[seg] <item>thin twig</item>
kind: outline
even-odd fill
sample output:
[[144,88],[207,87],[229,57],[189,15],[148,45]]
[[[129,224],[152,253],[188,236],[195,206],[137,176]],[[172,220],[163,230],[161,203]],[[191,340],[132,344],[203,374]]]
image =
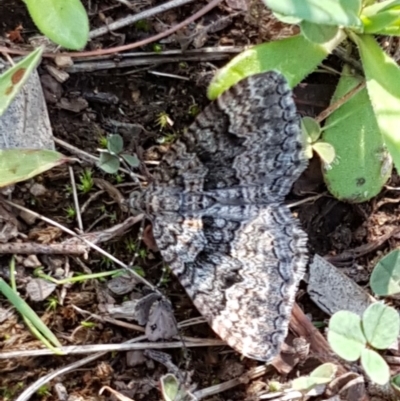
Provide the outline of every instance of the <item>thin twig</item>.
[[[212,0],[207,5],[185,20],[177,24],[163,32],[145,39],[130,44],[107,49],[100,49],[92,51],[76,52],[43,53],[42,57],[49,58],[54,58],[58,56],[79,57],[84,57],[113,54],[141,47],[160,40],[176,32],[198,19],[220,4],[223,0]],[[4,46],[0,46],[0,52],[3,52],[11,54],[24,55],[30,54],[31,50],[25,51],[13,49],[10,49]]]
[[74,204],[76,213],[76,217],[78,225],[78,227],[81,233],[83,233],[84,232],[83,225],[80,208],[78,197],[77,190],[74,173],[72,166],[68,166],[70,177],[73,195]]
[[232,388],[247,382],[258,378],[266,374],[272,367],[266,365],[262,365],[256,367],[245,373],[240,377],[203,389],[194,392],[193,395],[199,400],[214,395]]
[[314,202],[324,196],[329,196],[327,191],[323,193],[319,194],[305,198],[295,202],[290,202],[292,203],[285,205],[289,208],[297,207],[298,206],[302,204],[310,202]]
[[99,60],[78,62],[71,66],[64,70],[70,74],[77,73],[89,72],[113,69],[119,69],[140,66],[147,66],[158,65],[168,63],[179,63],[185,61],[192,62],[219,61],[224,60],[230,57],[230,53],[206,53],[204,54],[199,54],[175,56],[167,56],[157,55],[149,57],[150,56],[144,56],[140,58],[130,58],[122,60],[116,60],[112,59],[108,60]]
[[188,4],[195,0],[173,0],[168,2],[152,8],[133,15],[129,15],[123,18],[113,22],[104,26],[91,31],[89,34],[89,38],[92,39],[99,37],[112,31],[120,29],[133,24],[138,21],[146,19],[162,13],[168,10]]
[[33,255],[35,254],[52,255],[62,255],[77,256],[86,255],[88,252],[88,247],[83,244],[68,244],[62,243],[44,244],[33,242],[11,242],[9,243],[0,243],[0,255],[5,254]]
[[[134,344],[126,342],[121,344],[99,344],[75,346],[66,346],[56,348],[66,355],[86,354],[90,353],[108,351],[106,352],[140,350],[151,349],[172,349],[186,347],[195,347],[226,346],[226,343],[221,340],[203,339],[198,342],[188,341],[185,337],[185,344],[181,341],[167,342],[152,342],[134,343]],[[42,348],[44,349],[11,351],[0,352],[0,360],[5,359],[25,357],[34,357],[46,355],[54,355],[53,351],[47,348]],[[146,340],[147,336],[141,336],[141,340]]]
[[148,70],[148,73],[153,75],[165,77],[175,79],[187,81],[190,81],[190,78],[174,74],[157,71],[152,70]]
[[365,88],[366,83],[364,80],[337,101],[333,104],[331,105],[319,114],[315,119],[316,121],[320,123],[324,120],[335,111],[338,109],[352,97],[363,89]]
[[107,352],[101,352],[96,354],[95,354],[74,362],[61,368],[54,371],[40,378],[25,389],[18,397],[15,401],[28,401],[31,397],[34,394],[44,385],[48,383],[55,378],[75,370],[103,356],[107,354]]

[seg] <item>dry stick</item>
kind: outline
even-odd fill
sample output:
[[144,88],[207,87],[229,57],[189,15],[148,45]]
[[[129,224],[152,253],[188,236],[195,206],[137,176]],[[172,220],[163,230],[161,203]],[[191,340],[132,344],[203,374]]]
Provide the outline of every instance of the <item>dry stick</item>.
[[[0,254],[39,254],[57,254],[78,255],[82,255],[87,258],[89,247],[73,238],[74,239],[68,239],[60,243],[50,244],[41,244],[34,242],[17,242],[0,244]],[[115,237],[120,237],[126,233],[137,221],[135,217],[129,217],[121,223],[100,231],[85,233],[81,234],[83,239],[84,238],[88,240],[97,245],[97,244],[109,241]]]
[[[130,44],[107,49],[103,49],[99,50],[82,52],[71,52],[49,53],[44,53],[42,57],[53,58],[60,56],[77,57],[85,57],[112,54],[144,46],[164,38],[188,25],[204,15],[221,3],[223,0],[213,0],[204,7],[187,19],[161,33],[140,41]],[[4,46],[0,46],[0,52],[8,53],[9,54],[26,55],[30,53],[30,51],[25,51],[10,49]]]
[[0,243],[0,254],[12,254],[29,255],[33,254],[54,255],[62,255],[77,256],[86,255],[88,252],[88,246],[81,244],[68,244],[64,243],[46,244],[42,244],[34,242],[16,242],[12,243]]
[[107,354],[107,352],[101,352],[87,357],[80,360],[72,363],[50,373],[42,377],[32,384],[21,393],[15,401],[28,401],[34,393],[35,393],[44,385],[48,383],[55,378],[75,370]]
[[173,74],[169,73],[161,72],[154,70],[148,70],[147,72],[150,74],[157,76],[167,77],[168,78],[182,80],[186,81],[190,81],[190,78]]
[[[73,371],[107,354],[107,352],[100,352],[72,363],[48,374],[46,376],[42,377],[32,384],[20,394],[16,401],[28,401],[30,398],[39,388],[48,383],[55,378]],[[194,394],[198,400],[216,394],[244,383],[250,380],[253,380],[262,376],[268,371],[269,367],[264,365],[254,368],[240,377],[220,384],[196,391]],[[138,341],[146,336],[141,336],[134,340]]]
[[152,8],[133,15],[130,15],[126,17],[91,31],[89,34],[90,39],[96,38],[103,35],[115,30],[131,25],[136,22],[142,20],[146,19],[163,12],[177,7],[185,5],[194,1],[195,0],[173,0],[171,1]]
[[[211,55],[216,54],[235,54],[240,53],[244,50],[252,47],[250,45],[246,46],[235,46],[221,46],[205,47],[197,49],[189,49],[185,50],[179,49],[165,50],[158,52],[128,52],[124,53],[119,56],[121,59],[128,58],[132,58],[136,57],[141,58],[144,56],[183,56],[188,55],[186,56],[196,55],[203,56],[209,54]],[[83,60],[90,60],[90,58],[86,58]],[[103,56],[109,58],[112,56]]]
[[[163,50],[159,52],[149,51],[139,51],[127,52],[119,54],[118,57],[121,61],[129,58],[135,59],[133,58],[141,59],[146,58],[151,59],[166,57],[178,56],[182,57],[187,56],[204,56],[218,54],[236,54],[252,47],[249,45],[244,46],[219,46],[205,47],[197,49],[189,49],[185,50],[179,49]],[[80,58],[76,57],[74,61],[77,63],[83,62],[105,60],[112,60],[114,56],[112,55],[101,55],[97,56]]]
[[113,60],[99,60],[78,62],[71,66],[65,69],[65,71],[71,74],[76,73],[89,72],[113,69],[130,68],[128,67],[142,66],[159,65],[165,63],[179,63],[183,61],[193,62],[196,61],[200,62],[224,60],[230,57],[230,53],[219,53],[215,54],[209,54],[184,56],[169,56],[149,57],[145,56],[141,58],[130,58],[119,61]]
[[[221,340],[203,339],[200,341],[190,341],[184,336],[185,344],[181,341],[165,342],[153,342],[133,343],[125,342],[121,344],[99,344],[76,346],[64,346],[56,348],[66,355],[72,355],[85,354],[97,352],[130,351],[135,350],[158,349],[173,349],[185,347],[197,348],[198,347],[208,347],[212,346],[217,347],[226,346],[225,342]],[[16,351],[6,351],[0,352],[0,360],[24,357],[35,357],[47,355],[55,356],[54,351],[47,349],[20,350]],[[148,338],[144,335],[139,338],[143,340]]]
[[331,105],[319,114],[315,119],[316,121],[320,123],[324,120],[335,111],[338,109],[352,97],[364,88],[366,84],[364,80],[345,95],[333,104]]
[[[79,313],[100,322],[106,322],[129,329],[141,332],[145,331],[144,327],[116,319],[96,314],[80,308],[73,304],[71,304],[72,308],[76,310]],[[179,329],[199,324],[203,324],[208,322],[202,317],[188,319],[178,323],[178,327]],[[197,339],[186,337],[184,338],[189,338],[189,342],[190,341],[196,342],[202,340],[198,338]]]
[[84,232],[83,225],[80,208],[78,197],[77,190],[74,173],[73,169],[70,165],[68,166],[71,182],[71,184],[73,192],[73,197],[76,214],[77,221],[78,227],[81,233],[83,233]]
[[214,395],[247,382],[261,377],[267,373],[272,367],[266,365],[262,365],[254,368],[245,373],[240,377],[203,389],[194,392],[193,394],[196,398],[200,400],[200,399]]
[[289,208],[291,208],[296,207],[305,203],[318,201],[317,200],[324,196],[329,196],[328,192],[323,192],[323,193],[308,197],[295,202],[291,202],[285,205]]

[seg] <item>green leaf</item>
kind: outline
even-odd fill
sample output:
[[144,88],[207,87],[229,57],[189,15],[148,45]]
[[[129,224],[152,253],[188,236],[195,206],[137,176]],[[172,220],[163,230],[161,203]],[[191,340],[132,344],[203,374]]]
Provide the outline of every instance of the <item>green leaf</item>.
[[366,6],[362,11],[362,12],[361,16],[365,16],[370,17],[377,15],[377,14],[388,10],[400,6],[400,0],[389,0],[377,2],[374,0],[369,2],[372,4]]
[[338,311],[331,318],[329,324],[328,337],[327,335],[328,341],[333,351],[342,358],[349,361],[355,361],[360,358],[362,352],[366,345],[366,341],[361,326],[361,318],[357,315],[351,312],[345,311]]
[[78,50],[83,48],[87,43],[89,36],[89,23],[87,14],[80,0],[24,0],[32,19],[40,31],[54,42],[68,49]]
[[108,138],[107,145],[107,149],[110,150],[108,151],[117,155],[122,152],[123,148],[123,140],[121,136],[117,134],[113,135],[112,135]]
[[400,25],[392,25],[383,28],[375,33],[378,35],[397,36],[400,36]]
[[336,157],[335,148],[330,144],[322,141],[318,141],[312,145],[312,149],[315,151],[326,166],[326,168],[330,168]]
[[176,377],[172,374],[168,374],[166,375],[161,377],[160,382],[161,380],[161,385],[163,397],[164,397],[165,401],[174,401],[177,397],[179,390],[180,385]]
[[113,174],[117,172],[119,168],[120,164],[118,157],[107,152],[102,152],[101,151],[99,160],[98,165],[102,170],[109,174]]
[[[27,319],[34,329],[41,333],[45,339],[49,340],[53,345],[57,347],[61,347],[61,345],[57,338],[49,329],[43,322],[39,317],[27,303],[19,296],[17,292],[12,289],[1,277],[0,279],[0,292],[7,298],[23,317]],[[62,354],[62,352],[53,348],[52,349],[59,354]]]
[[377,349],[386,349],[395,342],[399,334],[400,324],[400,320],[398,312],[393,308],[380,303],[373,303],[367,308],[363,314],[362,321],[363,332],[368,343],[373,347]]
[[389,381],[390,377],[390,372],[389,367],[386,362],[376,351],[367,348],[362,351],[361,360],[361,364],[366,373],[373,382],[380,385],[385,385]]
[[[322,137],[323,141],[334,146],[336,158],[331,165],[323,170],[324,179],[330,192],[339,200],[355,203],[367,201],[378,194],[391,174],[391,168],[383,168],[385,161],[385,144],[376,120],[366,88],[364,88],[353,96],[327,118]],[[335,102],[356,87],[362,81],[362,77],[352,76],[349,66],[344,66],[343,71],[331,103]]]
[[313,118],[307,116],[302,118],[301,122],[303,131],[304,131],[308,140],[308,142],[312,143],[316,142],[319,138],[321,134],[321,128],[319,122],[318,122]]
[[378,34],[381,32],[386,32],[389,28],[389,30],[394,28],[395,30],[399,28],[400,16],[400,10],[396,9],[397,10],[388,10],[372,16],[370,17],[365,16],[361,18],[364,26],[364,34]]
[[291,16],[295,17],[318,24],[335,25],[349,27],[357,27],[361,25],[358,15],[361,9],[361,0],[304,0],[300,1],[296,0],[262,0],[273,12],[276,12],[286,16]]
[[400,293],[400,250],[398,249],[392,251],[388,254],[379,260],[379,261],[372,272],[370,279],[370,285],[373,292],[377,295],[381,296],[385,296],[392,295]]
[[185,391],[184,386],[180,385],[178,379],[172,374],[167,374],[162,376],[160,380],[161,386],[161,390],[163,397],[165,401],[186,401],[195,400],[194,396]]
[[328,42],[333,39],[338,33],[339,29],[337,26],[317,24],[307,21],[302,21],[300,25],[302,35],[306,37],[310,42],[322,44]]
[[307,391],[313,388],[318,385],[327,383],[331,382],[335,375],[337,370],[337,366],[331,363],[326,363],[321,365],[312,371],[309,376],[304,376],[294,379],[292,383],[292,389],[300,391]]
[[131,167],[135,168],[139,167],[140,163],[140,162],[136,155],[122,154],[121,155],[121,156]]
[[30,150],[24,149],[6,149],[4,150],[0,150],[0,188],[6,186],[29,179],[56,166],[63,164],[69,161],[70,159],[55,151],[34,149]]
[[400,172],[400,137],[399,133],[400,121],[400,70],[396,62],[385,53],[371,35],[350,35],[358,46],[367,82],[367,86],[368,92],[378,125],[383,136],[384,141],[392,158],[397,170]]
[[35,50],[22,60],[8,70],[0,76],[0,116],[2,115],[29,77],[30,73],[36,68],[40,61],[43,49],[40,47]]
[[312,43],[300,35],[276,41],[258,45],[246,50],[234,58],[224,67],[217,72],[210,84],[208,90],[208,98],[214,99],[227,89],[246,77],[262,72],[273,70],[278,70],[285,76],[291,89],[299,83],[319,65],[335,47],[337,47],[345,37],[345,34],[340,30],[335,38],[331,41],[322,45],[318,44]]
[[286,24],[290,24],[294,25],[298,24],[302,21],[301,18],[294,17],[288,16],[283,15],[279,13],[273,12],[273,14],[275,17],[277,19],[282,22]]
[[395,389],[398,394],[400,393],[400,374],[398,374],[391,378],[391,384]]

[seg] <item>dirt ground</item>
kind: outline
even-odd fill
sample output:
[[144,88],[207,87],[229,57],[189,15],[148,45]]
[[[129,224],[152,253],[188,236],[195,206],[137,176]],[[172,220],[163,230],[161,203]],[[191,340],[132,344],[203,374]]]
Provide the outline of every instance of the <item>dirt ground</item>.
[[[186,61],[178,54],[171,60],[157,64],[72,73],[65,83],[59,84],[48,74],[46,66],[53,62],[46,58],[39,69],[50,115],[54,136],[78,149],[97,156],[103,138],[118,133],[124,138],[124,151],[137,154],[142,161],[155,157],[194,120],[195,116],[208,102],[206,95],[207,84],[217,68],[225,64],[233,54],[224,60]],[[399,245],[398,235],[389,236],[383,243],[379,240],[399,225],[399,194],[391,189],[399,184],[396,174],[378,197],[365,204],[350,204],[339,202],[326,192],[318,160],[313,160],[307,170],[294,186],[287,202],[306,201],[293,209],[308,235],[310,254],[337,256],[337,265],[359,285],[367,286],[370,273],[377,259]],[[119,344],[142,334],[132,328],[93,318],[90,314],[108,316],[106,305],[117,305],[141,293],[141,286],[136,286],[130,294],[117,295],[109,291],[106,280],[89,280],[57,289],[52,297],[64,302],[28,302],[65,345]],[[54,386],[61,383],[73,400],[100,400],[111,399],[108,392],[98,396],[99,389],[106,385],[136,400],[161,400],[158,380],[168,369],[161,363],[122,351],[107,353],[96,360],[55,379],[35,393],[30,400],[59,400]],[[250,2],[248,9],[241,9],[239,2],[230,1],[221,5],[199,21],[165,40],[134,50],[148,52],[226,46],[242,46],[259,43],[291,32],[274,21],[259,2]],[[200,316],[178,282],[165,268],[159,254],[153,247],[150,232],[145,229],[145,242],[137,241],[140,224],[136,224],[121,238],[100,245],[117,258],[142,269],[147,280],[156,285],[172,302],[177,322]],[[72,165],[78,185],[85,170],[90,169],[95,185],[86,193],[78,189],[79,205],[91,200],[82,216],[84,229],[88,231],[101,231],[126,220],[130,213],[116,201],[115,192],[126,199],[131,191],[140,188],[127,174],[108,175],[89,163],[82,162]],[[172,356],[173,364],[190,377],[200,390],[239,377],[261,363],[241,357],[226,346],[163,350]],[[45,188],[39,195],[34,197],[30,190],[32,182],[18,184],[12,196],[13,200],[73,230],[78,226],[70,211],[74,206],[68,167],[62,165],[32,180]],[[0,359],[0,400],[14,400],[30,384],[54,370],[81,359],[87,355],[71,355],[66,357],[46,356]],[[203,6],[205,1],[180,7],[94,40],[88,45],[89,49],[108,48],[148,37],[185,18]],[[312,74],[305,84],[295,90],[296,101],[301,114],[315,115],[327,106],[335,80],[327,75]],[[262,376],[206,398],[210,401],[257,399],[257,392],[266,388],[272,380],[284,383],[291,377],[309,372],[307,364],[295,366],[290,373],[283,374],[271,368]],[[52,275],[58,267],[76,273],[100,272],[119,268],[109,260],[93,250],[88,257],[37,255],[45,272]],[[36,32],[22,2],[6,0],[0,4],[0,38],[5,39],[21,25],[21,40],[8,45],[22,48]],[[29,331],[16,312],[8,319],[0,320],[0,352],[44,348]],[[85,5],[89,11],[91,29],[104,25],[105,17],[116,20],[130,12],[123,4],[109,0],[97,0]],[[22,220],[18,230],[32,240],[44,243],[66,240],[69,236],[37,219],[33,224]],[[297,299],[298,304],[313,322],[322,322],[320,331],[323,335],[328,317],[311,302],[302,283]],[[22,296],[27,296],[26,285],[35,270],[21,254],[17,259],[17,285]],[[215,335],[205,323],[181,329],[183,336],[216,339]],[[7,279],[10,255],[2,255],[0,259],[0,275]],[[133,171],[145,180],[154,165],[150,162]],[[162,2],[152,0],[136,5],[135,12],[155,6]],[[67,155],[78,156],[64,147],[57,145],[57,149]],[[333,57],[325,62],[329,65],[340,65],[340,61]],[[6,299],[0,298],[1,311],[7,309]],[[215,24],[214,28],[204,33],[204,26]],[[364,247],[360,253],[352,252],[356,247]],[[319,194],[323,195],[316,200],[305,201]],[[119,56],[112,56],[107,59],[115,62]],[[223,25],[214,23],[223,19]]]

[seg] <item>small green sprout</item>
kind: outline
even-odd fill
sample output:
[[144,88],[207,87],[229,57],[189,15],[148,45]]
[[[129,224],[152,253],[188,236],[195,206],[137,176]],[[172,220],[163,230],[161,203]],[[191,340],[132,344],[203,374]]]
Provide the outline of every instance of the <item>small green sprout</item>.
[[89,169],[85,169],[83,173],[79,176],[80,182],[77,186],[80,191],[85,194],[89,193],[92,189],[94,185],[94,183],[92,175],[92,171]]
[[147,249],[143,248],[141,248],[140,250],[139,248],[138,255],[141,259],[146,259],[148,255]]
[[36,394],[40,397],[50,396],[51,394],[49,386],[45,384],[46,385],[42,385],[37,391]]
[[158,43],[154,44],[153,43],[152,49],[153,47],[153,52],[160,53],[161,53],[163,49],[161,44],[156,44]]
[[145,32],[149,32],[150,30],[150,25],[148,21],[146,20],[138,20],[134,25],[136,29]]
[[125,246],[127,251],[131,253],[132,253],[136,252],[137,248],[136,244],[135,243],[132,239],[127,239],[125,242]]
[[100,147],[106,149],[108,144],[108,140],[107,137],[103,136],[100,136],[99,140],[98,142]]
[[68,207],[64,209],[66,213],[67,217],[69,220],[73,220],[76,216],[76,210],[71,205],[69,206]]
[[112,135],[108,138],[107,147],[107,151],[101,151],[99,160],[98,165],[102,170],[109,174],[113,174],[117,173],[121,163],[128,168],[137,168],[140,163],[136,155],[131,155],[123,152],[123,139],[120,135],[116,134],[117,135]]
[[173,124],[173,123],[169,116],[166,112],[162,112],[158,115],[156,123],[160,127],[160,131],[161,130],[165,129],[167,126],[172,126]]
[[165,135],[157,140],[158,143],[161,144],[170,144],[174,142],[176,138],[176,134],[172,133],[169,133]]
[[95,328],[97,326],[96,323],[92,322],[85,321],[81,321],[80,325],[83,327],[90,329]]
[[301,122],[303,136],[306,144],[306,155],[308,159],[311,159],[313,155],[313,151],[316,152],[324,164],[324,165],[329,166],[332,164],[335,159],[335,149],[332,145],[321,140],[321,136],[322,130],[318,122],[314,119],[310,117],[304,117]]
[[46,305],[46,310],[56,310],[59,304],[58,298],[54,296],[51,296],[47,298],[46,302],[47,306]]
[[193,117],[195,117],[200,113],[200,109],[198,105],[196,104],[192,104],[189,108],[189,115]]
[[115,180],[117,184],[119,184],[123,183],[125,178],[124,179],[124,174],[115,174]]

